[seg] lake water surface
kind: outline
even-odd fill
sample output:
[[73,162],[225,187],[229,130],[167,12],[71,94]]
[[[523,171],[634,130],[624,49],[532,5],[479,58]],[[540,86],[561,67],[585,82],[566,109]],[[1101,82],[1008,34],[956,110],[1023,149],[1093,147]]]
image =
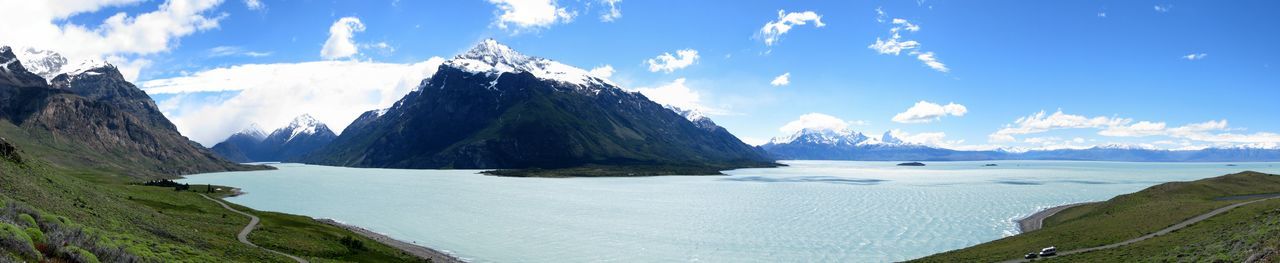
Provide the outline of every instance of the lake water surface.
[[[1103,200],[1165,182],[1193,180],[1248,170],[1280,174],[1280,163],[1242,163],[1232,167],[1222,163],[1137,163],[1041,161],[936,162],[924,167],[899,167],[890,162],[791,161],[786,168],[728,170],[729,176],[673,176],[630,178],[512,178],[477,175],[477,171],[368,169],[285,164],[276,165],[280,170],[215,173],[186,176],[182,183],[227,185],[242,188],[247,194],[226,200],[257,209],[329,218],[444,251],[475,262],[702,262],[784,261],[869,262],[900,261],[977,244],[1018,233],[1013,221],[1043,208],[1070,203]],[[990,162],[1000,166],[983,167]]]

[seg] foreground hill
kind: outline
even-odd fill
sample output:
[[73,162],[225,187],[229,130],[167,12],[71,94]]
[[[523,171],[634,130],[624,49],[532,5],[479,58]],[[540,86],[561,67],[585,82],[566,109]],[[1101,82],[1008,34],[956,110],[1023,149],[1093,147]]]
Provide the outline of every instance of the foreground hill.
[[288,126],[277,129],[267,135],[255,126],[232,135],[227,139],[215,145],[210,149],[227,159],[238,162],[273,162],[293,161],[324,146],[333,141],[338,136],[324,124],[309,115],[304,114],[295,118]]
[[[938,254],[916,260],[920,262],[994,262],[1013,259],[1021,259],[1024,254],[1054,245],[1061,251],[1102,246],[1140,237],[1228,205],[1280,195],[1280,176],[1253,172],[1234,174],[1188,182],[1176,182],[1160,184],[1135,193],[1118,196],[1104,202],[1081,205],[1064,210],[1044,220],[1044,228],[962,249]],[[1280,199],[1271,199],[1236,208],[1171,233],[1118,247],[1048,259],[1063,262],[1125,262],[1148,261],[1173,262],[1244,262],[1249,259],[1273,262],[1280,259],[1277,249],[1280,243]]]
[[0,47],[0,136],[25,149],[41,153],[57,166],[89,167],[114,171],[134,178],[153,178],[203,172],[256,169],[260,167],[238,165],[224,160],[178,133],[174,125],[162,115],[151,98],[124,78],[114,66],[105,63],[85,62],[72,67],[60,67],[64,70],[50,81],[26,70],[9,47]]
[[[591,76],[586,71],[546,59],[526,56],[492,40],[486,40],[467,52],[444,63],[435,74],[387,110],[367,112],[347,128],[334,142],[304,158],[305,162],[329,165],[396,168],[521,169],[533,168],[558,169],[560,175],[619,175],[716,174],[725,169],[776,165],[770,159],[717,126],[709,129],[637,93],[623,90],[607,80]],[[530,175],[526,173],[511,173],[507,175]]]

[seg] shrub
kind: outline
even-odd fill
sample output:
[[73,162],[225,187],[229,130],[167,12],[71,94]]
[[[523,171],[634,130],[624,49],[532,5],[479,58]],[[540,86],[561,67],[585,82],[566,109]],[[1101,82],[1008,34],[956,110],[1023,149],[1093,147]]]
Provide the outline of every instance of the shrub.
[[0,250],[6,250],[21,256],[38,260],[41,259],[41,255],[36,249],[31,239],[22,228],[8,223],[0,223]]
[[79,247],[75,246],[65,246],[58,250],[58,253],[61,257],[72,260],[73,262],[82,263],[100,263],[97,257],[92,253]]
[[37,244],[41,243],[45,243],[44,233],[40,229],[36,227],[27,227],[25,230],[26,234],[30,237],[33,242]]
[[341,244],[347,248],[352,251],[362,251],[366,249],[366,248],[362,241],[354,238],[350,236],[344,236],[339,240]]
[[38,225],[35,219],[29,214],[24,214],[26,213],[18,215],[18,223],[20,223],[25,224],[22,226],[33,227],[37,227]]

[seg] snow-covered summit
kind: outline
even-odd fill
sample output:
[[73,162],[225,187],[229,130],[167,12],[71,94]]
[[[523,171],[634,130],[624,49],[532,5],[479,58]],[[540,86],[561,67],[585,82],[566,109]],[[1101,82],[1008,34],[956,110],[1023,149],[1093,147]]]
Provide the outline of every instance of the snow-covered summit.
[[115,66],[101,60],[89,58],[87,59],[71,60],[54,51],[28,47],[26,48],[13,48],[18,59],[21,63],[24,69],[45,79],[47,83],[52,82],[55,77],[64,74],[74,77],[82,75],[99,75],[103,72],[95,69],[105,69],[116,70]]
[[837,146],[854,146],[858,147],[867,146],[910,146],[915,147],[921,145],[907,142],[893,135],[892,132],[885,132],[881,137],[872,137],[860,132],[847,129],[838,130],[830,129],[807,128],[790,135],[777,137],[770,140],[769,144],[790,144],[795,143]]
[[315,134],[318,129],[322,128],[327,129],[327,126],[314,118],[308,114],[304,114],[297,117],[286,127],[282,129],[290,132],[290,135],[286,141],[292,140],[300,135],[306,135]]
[[617,86],[608,80],[595,77],[586,70],[568,65],[549,59],[524,55],[492,39],[486,39],[468,51],[445,62],[445,65],[476,74],[497,74],[519,72],[528,72],[541,79],[549,80],[582,86],[588,86],[592,84],[607,84],[611,86]]
[[256,123],[252,123],[247,127],[241,131],[234,133],[240,135],[248,136],[257,140],[262,140],[267,136],[266,132]]

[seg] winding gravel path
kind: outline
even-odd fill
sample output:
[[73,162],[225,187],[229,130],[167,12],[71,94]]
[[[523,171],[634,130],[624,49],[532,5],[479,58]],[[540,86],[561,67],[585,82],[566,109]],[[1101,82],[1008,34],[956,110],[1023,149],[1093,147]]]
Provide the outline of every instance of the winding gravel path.
[[226,209],[231,211],[248,217],[251,219],[249,224],[248,224],[238,233],[237,238],[240,242],[256,248],[260,248],[270,252],[288,257],[300,263],[309,263],[308,261],[300,257],[261,247],[248,241],[248,235],[260,223],[260,218],[251,214],[234,209],[222,201],[212,198],[204,194],[199,194],[203,197],[220,205]]
[[[1280,196],[1273,196],[1261,199],[1238,203],[1219,208],[1184,221],[1156,232],[1116,243],[1096,247],[1077,249],[1058,253],[1057,257],[1114,248],[1135,243],[1173,232],[1215,216],[1226,212],[1238,207],[1258,202],[1280,198]],[[1020,262],[1031,262],[1031,260],[1025,259],[1016,259],[1014,260],[1002,261],[1007,263]]]

